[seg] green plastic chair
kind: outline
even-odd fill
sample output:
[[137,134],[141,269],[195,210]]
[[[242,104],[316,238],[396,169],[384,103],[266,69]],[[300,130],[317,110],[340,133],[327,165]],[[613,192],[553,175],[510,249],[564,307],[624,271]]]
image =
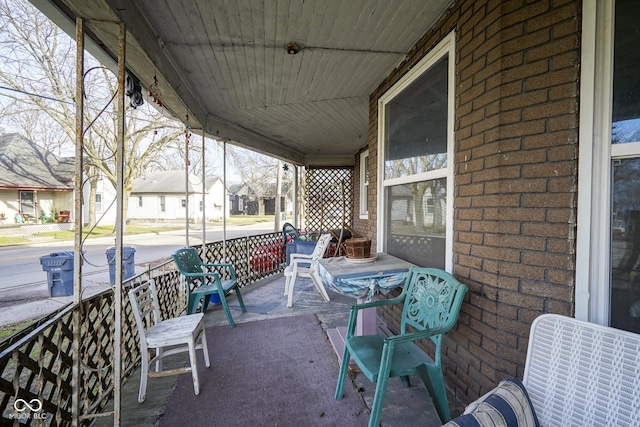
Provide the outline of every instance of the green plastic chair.
[[[401,377],[403,384],[409,387],[409,376],[414,375],[421,379],[433,401],[439,416],[443,424],[451,420],[441,365],[441,346],[442,336],[454,326],[467,288],[447,272],[438,269],[411,267],[402,293],[396,298],[365,303],[351,306],[342,362],[335,394],[337,400],[342,398],[350,359],[353,359],[363,373],[370,381],[377,383],[368,427],[375,427],[379,425],[388,381],[389,377]],[[372,335],[358,336],[354,335],[358,310],[390,305],[404,303],[402,311],[399,336]],[[429,337],[436,346],[433,359],[415,344],[416,342]]]
[[[234,268],[231,263],[217,263],[209,264],[203,263],[198,253],[195,248],[184,248],[178,250],[171,256],[178,270],[186,278],[188,295],[187,304],[187,314],[191,314],[195,313],[199,304],[202,303],[202,312],[206,312],[211,294],[218,294],[230,327],[233,328],[235,325],[225,297],[234,290],[242,311],[246,313],[246,310],[238,284]],[[218,272],[209,270],[214,268],[227,270],[228,279],[222,280]],[[201,282],[198,287],[196,282]]]

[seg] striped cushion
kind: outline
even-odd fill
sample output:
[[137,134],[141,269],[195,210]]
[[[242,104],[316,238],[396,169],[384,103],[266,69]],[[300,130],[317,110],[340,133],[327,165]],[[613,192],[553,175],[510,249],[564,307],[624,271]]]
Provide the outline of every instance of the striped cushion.
[[516,378],[509,378],[500,382],[497,387],[468,406],[463,414],[443,426],[450,427],[539,427],[539,423],[527,392],[523,384]]

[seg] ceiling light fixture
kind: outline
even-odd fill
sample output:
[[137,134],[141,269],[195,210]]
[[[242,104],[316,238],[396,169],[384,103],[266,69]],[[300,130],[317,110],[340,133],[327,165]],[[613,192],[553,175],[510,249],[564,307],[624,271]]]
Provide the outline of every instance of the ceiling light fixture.
[[291,43],[287,45],[287,53],[291,55],[295,55],[299,53],[300,49],[299,45],[295,43]]

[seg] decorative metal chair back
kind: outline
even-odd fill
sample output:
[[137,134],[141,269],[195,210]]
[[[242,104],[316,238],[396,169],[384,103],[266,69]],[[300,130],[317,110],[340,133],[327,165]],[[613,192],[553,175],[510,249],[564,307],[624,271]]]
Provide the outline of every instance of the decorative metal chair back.
[[438,331],[438,333],[429,337],[436,345],[435,358],[435,364],[440,365],[441,354],[440,349],[443,334],[449,331],[456,323],[467,287],[458,282],[453,276],[443,270],[432,268],[421,268],[415,267],[410,269],[408,279],[409,283],[404,288],[405,297],[401,320],[401,336],[407,333],[407,327],[411,326],[417,330],[425,330]]

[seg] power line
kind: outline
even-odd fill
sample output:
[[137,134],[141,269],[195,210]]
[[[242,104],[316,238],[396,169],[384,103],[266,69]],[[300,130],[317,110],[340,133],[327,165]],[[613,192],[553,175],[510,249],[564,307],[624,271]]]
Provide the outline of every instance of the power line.
[[41,98],[53,101],[67,104],[71,105],[75,105],[75,102],[67,101],[62,100],[48,96],[29,92],[21,90],[3,86],[0,86],[0,89],[5,90],[16,92],[18,93]]
[[[11,87],[0,86],[0,90],[5,90],[14,92],[30,96],[49,100],[70,105],[75,105],[75,102],[62,100],[48,96],[34,93],[18,89],[10,88]],[[148,119],[140,117],[136,117],[136,121],[153,124],[159,124],[161,128],[163,125],[162,123],[158,123],[158,119]],[[181,122],[176,118],[167,117],[164,113],[160,112],[164,119]],[[95,111],[103,111],[98,108],[85,105],[85,109]],[[118,114],[111,111],[104,111],[104,113],[114,116],[113,115]],[[147,101],[149,111],[145,114],[151,114],[150,109],[152,108]]]

